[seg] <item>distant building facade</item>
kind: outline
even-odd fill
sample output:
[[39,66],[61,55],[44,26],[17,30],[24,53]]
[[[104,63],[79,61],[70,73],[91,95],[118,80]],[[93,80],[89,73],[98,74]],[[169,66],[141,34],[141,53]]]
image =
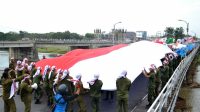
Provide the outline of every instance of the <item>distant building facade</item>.
[[139,38],[147,39],[147,31],[136,31],[136,37]]

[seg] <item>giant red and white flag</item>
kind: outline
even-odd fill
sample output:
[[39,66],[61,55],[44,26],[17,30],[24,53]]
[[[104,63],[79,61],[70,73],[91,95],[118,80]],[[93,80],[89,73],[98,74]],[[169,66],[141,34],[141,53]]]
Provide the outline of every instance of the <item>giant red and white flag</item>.
[[155,64],[158,67],[162,65],[160,59],[164,57],[166,53],[173,53],[173,52],[168,46],[148,41],[141,41],[127,45],[123,44],[110,47],[101,48],[93,49],[79,49],[71,51],[60,57],[58,57],[50,59],[45,59],[37,62],[35,66],[41,66],[43,69],[45,65],[49,65],[51,66],[55,65],[58,68],[64,69],[68,69],[70,72],[70,74],[74,79],[77,74],[81,73],[82,75],[82,81],[85,88],[89,88],[89,86],[87,82],[92,80],[94,76],[94,74],[100,74],[100,75],[99,79],[103,81],[103,85],[102,89],[105,90],[116,90],[116,80],[119,76],[122,71],[125,70],[128,72],[127,76],[132,82],[136,79],[143,69],[145,66],[145,68],[149,68],[151,64]]

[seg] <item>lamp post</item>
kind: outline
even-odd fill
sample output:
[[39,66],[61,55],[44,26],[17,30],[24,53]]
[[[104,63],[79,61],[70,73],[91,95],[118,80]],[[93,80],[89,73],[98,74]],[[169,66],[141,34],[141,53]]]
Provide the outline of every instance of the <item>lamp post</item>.
[[118,22],[114,24],[113,33],[113,44],[114,46],[115,34],[115,26],[120,23],[121,23],[123,22]]
[[189,26],[189,22],[188,22],[184,20],[179,20],[177,21],[182,21],[186,23],[187,27],[186,32],[187,30],[187,35],[188,37]]

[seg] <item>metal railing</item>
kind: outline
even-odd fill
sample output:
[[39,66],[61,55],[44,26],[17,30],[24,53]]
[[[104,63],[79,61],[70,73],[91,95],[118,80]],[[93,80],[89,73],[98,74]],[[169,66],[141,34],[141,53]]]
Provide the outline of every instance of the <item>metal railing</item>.
[[179,65],[176,69],[171,77],[162,90],[158,96],[155,100],[154,102],[148,110],[147,112],[173,112],[176,102],[179,92],[180,89],[183,81],[185,77],[187,71],[197,52],[199,48],[199,44],[192,52],[181,61]]

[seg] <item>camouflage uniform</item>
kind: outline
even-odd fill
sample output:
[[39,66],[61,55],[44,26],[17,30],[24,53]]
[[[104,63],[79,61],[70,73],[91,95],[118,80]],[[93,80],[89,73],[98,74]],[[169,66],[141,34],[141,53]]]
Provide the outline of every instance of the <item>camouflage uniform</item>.
[[32,90],[31,85],[24,81],[24,82],[21,83],[20,88],[21,92],[20,93],[22,102],[24,102],[25,108],[24,112],[30,112],[31,110],[31,104],[32,98],[32,94],[33,88]]
[[89,83],[90,91],[91,100],[92,110],[94,112],[99,112],[99,105],[101,94],[101,88],[103,84],[101,80],[96,80],[93,85],[90,85]]
[[117,108],[118,112],[128,112],[128,94],[131,84],[131,82],[128,78],[124,77],[126,78],[121,77],[123,78],[118,78],[116,82],[117,90]]
[[[7,79],[2,79],[2,81],[3,95],[2,95],[4,102],[4,112],[16,112],[16,107],[15,102],[13,97],[12,96],[9,100],[11,88],[13,81],[13,80],[9,78]],[[25,77],[23,76],[19,76],[21,77],[17,77],[15,80],[15,82],[17,82],[23,79]],[[12,72],[14,72],[13,70]],[[11,73],[10,71],[9,73]]]
[[86,105],[84,102],[83,95],[84,94],[84,90],[83,85],[81,81],[78,81],[75,85],[75,91],[76,91],[80,90],[80,94],[79,95],[76,99],[77,102],[79,107],[78,112],[87,112]]

